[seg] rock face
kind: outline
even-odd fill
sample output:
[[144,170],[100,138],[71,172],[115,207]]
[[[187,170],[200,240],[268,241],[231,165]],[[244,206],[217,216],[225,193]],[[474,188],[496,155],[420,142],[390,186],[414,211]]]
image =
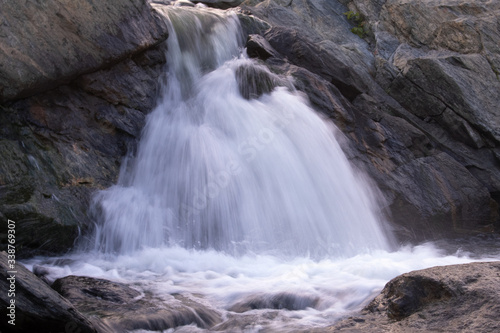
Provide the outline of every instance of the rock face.
[[[292,76],[298,89],[307,93],[314,107],[332,119],[346,136],[346,152],[355,165],[369,174],[384,194],[386,211],[391,215],[399,239],[418,240],[488,230],[499,229],[498,208],[500,181],[498,132],[500,116],[500,81],[497,68],[500,54],[499,3],[494,1],[473,1],[407,0],[381,1],[371,0],[298,2],[294,1],[247,1],[241,5],[244,13],[251,14],[244,24],[246,31],[264,38],[251,37],[248,42],[249,54],[260,59],[277,72]],[[364,27],[362,38],[350,31],[356,24]],[[347,20],[348,11],[359,14],[359,21]],[[262,20],[270,26],[263,30]]]
[[171,300],[167,303],[142,294],[138,291],[125,285],[105,280],[86,277],[69,276],[55,281],[52,287],[64,296],[82,313],[102,318],[104,324],[103,327],[112,332],[121,332],[133,330],[142,330],[161,331],[194,323],[201,328],[210,328],[221,321],[220,314],[192,300],[180,295],[171,296]]
[[237,6],[243,2],[243,0],[195,0],[194,3],[202,3],[210,7],[225,9]]
[[[42,89],[46,89],[72,78],[70,83],[30,97],[3,103],[0,115],[0,151],[4,157],[0,165],[0,216],[16,221],[17,240],[23,247],[20,256],[29,256],[36,253],[67,251],[72,246],[76,237],[90,225],[88,210],[91,193],[97,189],[105,188],[116,182],[122,160],[127,151],[132,151],[143,126],[145,116],[155,105],[162,71],[165,61],[165,44],[154,45],[167,37],[165,22],[153,15],[148,5],[139,1],[87,5],[90,13],[75,5],[63,7],[64,2],[52,1],[43,5],[71,16],[76,29],[95,39],[82,39],[73,34],[71,39],[64,44],[62,39],[50,39],[72,32],[64,25],[53,23],[38,31],[31,45],[34,49],[18,47],[25,55],[35,59],[25,66],[23,58],[12,56],[1,58],[7,67],[31,72],[10,86],[13,91],[3,97],[17,97]],[[20,5],[9,2],[7,9],[27,16],[33,4]],[[109,6],[113,8],[98,15],[93,12],[99,7]],[[88,15],[96,16],[102,27],[92,25]],[[54,56],[43,55],[40,47],[55,51]],[[0,233],[5,232],[6,224],[1,224]],[[111,63],[115,66],[96,70]],[[79,57],[86,60],[74,63]],[[2,71],[2,75],[10,75],[8,71]],[[2,47],[9,44],[1,40]],[[52,15],[46,12],[37,15]],[[70,9],[79,13],[69,13]],[[7,237],[1,237],[3,243]]]
[[[392,222],[400,239],[414,241],[463,233],[499,230],[498,205],[500,199],[499,96],[500,86],[497,69],[500,65],[499,5],[497,1],[381,0],[326,1],[246,0],[240,7],[238,14],[248,37],[248,54],[259,59],[278,74],[292,76],[296,87],[307,94],[313,107],[333,120],[342,131],[346,153],[358,168],[369,174],[385,197],[382,210]],[[61,0],[36,5],[6,2],[2,6],[0,37],[0,81],[2,106],[0,114],[0,151],[4,157],[0,163],[0,217],[16,220],[24,257],[36,253],[65,251],[73,245],[74,239],[91,225],[88,210],[91,193],[115,183],[126,152],[133,152],[147,113],[154,107],[165,57],[166,24],[141,0],[98,3],[83,1],[77,5]],[[279,82],[278,75],[263,86],[240,84],[246,97],[251,98],[266,92]],[[260,73],[247,73],[243,68],[240,77],[258,80]],[[344,12],[360,13],[360,21],[348,20]],[[350,30],[361,23],[363,28],[362,39]],[[203,1],[235,5],[240,1]]]
[[500,328],[500,323],[496,320],[500,305],[500,293],[497,287],[500,282],[500,262],[492,263],[477,263],[429,268],[424,270],[411,272],[397,277],[389,282],[378,296],[368,305],[360,316],[343,320],[326,330],[334,332],[425,332],[435,331],[458,332],[497,332]]
[[[0,327],[3,332],[74,332],[78,331],[84,333],[97,332],[92,323],[75,309],[73,305],[52,289],[44,282],[20,264],[16,262],[15,269],[16,273],[12,274],[8,272],[13,270],[7,265],[8,259],[6,252],[0,252],[0,277],[3,281],[0,284],[0,303],[4,314],[6,308],[8,319],[4,318],[0,321]],[[9,320],[13,320],[14,325],[8,323]],[[12,280],[7,280],[13,276],[16,277]],[[12,317],[8,316],[11,313],[15,315]],[[12,292],[14,293],[11,298],[9,295]],[[11,306],[13,311],[7,307]]]
[[29,2],[25,4],[2,0],[2,11],[0,18],[0,102],[25,97],[69,81],[84,73],[92,72],[153,46],[166,38],[167,33],[165,23],[155,15],[151,8],[145,5],[145,0],[95,2],[90,0],[76,2],[67,0],[54,0],[37,3]]

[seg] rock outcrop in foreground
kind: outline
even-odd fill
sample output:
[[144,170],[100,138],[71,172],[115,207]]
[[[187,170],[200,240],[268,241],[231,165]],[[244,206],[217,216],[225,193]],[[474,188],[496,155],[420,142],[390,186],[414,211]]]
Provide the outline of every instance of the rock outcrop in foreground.
[[0,305],[2,309],[3,318],[0,322],[0,331],[5,332],[38,332],[42,333],[57,332],[77,332],[77,328],[82,333],[93,333],[97,332],[93,325],[88,319],[75,309],[73,305],[54,290],[48,285],[20,264],[15,264],[16,273],[13,274],[7,273],[12,270],[7,264],[8,260],[6,252],[0,252],[0,277],[2,282],[0,284]]
[[500,262],[476,263],[437,267],[407,273],[397,277],[389,282],[378,296],[366,307],[361,315],[344,320],[320,332],[462,332],[498,332],[500,328],[500,323],[497,318],[500,310],[500,292],[498,288],[500,281]]
[[[51,287],[18,263],[16,267],[15,328],[5,320],[0,321],[0,329],[9,332],[120,332],[137,329],[154,330],[165,330],[194,323],[200,328],[210,329],[216,327],[216,331],[225,330],[224,319],[221,313],[180,294],[174,294],[169,301],[156,300],[123,284],[95,278],[70,276],[55,281]],[[310,332],[429,332],[435,331],[456,332],[498,332],[500,325],[497,317],[500,310],[500,261],[436,267],[404,274],[391,280],[382,291],[362,312],[328,327],[306,330]],[[0,304],[4,309],[9,306],[8,285],[0,282]],[[7,281],[7,255],[3,251],[0,255],[0,274],[3,281]],[[242,308],[238,307],[230,310],[229,322]],[[228,325],[227,330],[232,331],[235,326]]]

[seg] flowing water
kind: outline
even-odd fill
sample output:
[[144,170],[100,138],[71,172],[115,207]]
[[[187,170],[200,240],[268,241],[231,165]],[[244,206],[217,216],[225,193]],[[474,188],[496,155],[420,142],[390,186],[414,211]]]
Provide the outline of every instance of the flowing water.
[[[101,277],[132,284],[136,288],[165,300],[175,293],[188,294],[220,312],[230,327],[227,332],[278,332],[326,325],[358,309],[379,291],[388,280],[407,271],[438,265],[469,262],[473,260],[464,255],[448,255],[430,244],[394,250],[377,212],[376,198],[362,176],[353,171],[335,138],[337,131],[333,125],[322,120],[309,106],[306,98],[294,90],[291,80],[270,73],[265,67],[246,57],[242,47],[244,40],[236,15],[212,10],[176,8],[165,11],[171,25],[167,56],[168,64],[167,83],[157,107],[149,116],[135,158],[124,168],[118,184],[96,195],[93,210],[96,221],[96,231],[85,250],[66,256],[65,264],[51,259],[37,259],[27,262],[28,268],[40,263],[48,268],[50,280],[71,274]],[[259,299],[263,309],[256,309],[237,315],[234,309],[248,303],[249,299]],[[280,295],[288,295],[287,301],[277,306],[274,301]]]
[[[356,177],[335,138],[333,126],[326,123],[311,109],[301,95],[282,86],[258,97],[258,87],[279,85],[281,79],[242,54],[242,37],[237,17],[233,15],[219,16],[211,12],[202,13],[179,9],[170,13],[173,28],[168,45],[168,81],[162,101],[148,118],[135,162],[130,171],[122,175],[120,184],[100,193],[95,199],[102,223],[98,226],[95,249],[110,253],[129,253],[144,247],[175,246],[198,249],[213,249],[230,254],[241,254],[249,251],[293,256],[309,254],[316,257],[324,255],[349,256],[377,249],[388,249],[388,243],[375,214],[369,189]],[[248,99],[242,97],[241,91],[247,92]]]

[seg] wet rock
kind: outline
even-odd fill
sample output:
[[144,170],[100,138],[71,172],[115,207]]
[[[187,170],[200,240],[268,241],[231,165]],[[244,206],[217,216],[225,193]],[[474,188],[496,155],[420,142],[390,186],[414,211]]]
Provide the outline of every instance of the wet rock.
[[[128,152],[133,152],[145,120],[145,116],[155,105],[162,71],[165,61],[163,44],[124,61],[113,68],[102,70],[80,77],[70,85],[63,85],[46,93],[6,104],[0,115],[2,119],[0,127],[0,152],[7,157],[0,165],[0,211],[9,218],[16,221],[19,234],[19,241],[23,248],[19,255],[25,257],[38,253],[54,253],[66,251],[73,246],[76,237],[91,226],[87,212],[92,192],[107,187],[116,182],[123,156]],[[6,225],[1,225],[0,233],[5,232]],[[5,236],[0,242],[5,247]]]
[[235,74],[241,95],[246,99],[250,99],[257,98],[264,94],[267,94],[274,90],[275,87],[280,86],[290,86],[290,84],[278,76],[272,73],[264,66],[253,66],[242,65],[236,69]]
[[218,8],[223,9],[227,9],[233,7],[235,7],[242,3],[245,0],[195,0],[192,2],[197,3],[202,3],[210,7]]
[[264,60],[266,60],[271,57],[279,57],[278,53],[276,52],[265,38],[259,35],[253,34],[254,35],[249,35],[246,44],[248,56],[252,58],[258,58]]
[[[478,232],[489,224],[499,229],[500,170],[497,163],[498,149],[498,102],[496,97],[500,92],[496,63],[500,54],[498,30],[499,7],[496,2],[458,0],[445,4],[440,0],[412,1],[347,0],[338,2],[254,1],[248,0],[241,5],[245,11],[269,23],[272,28],[260,33],[281,56],[270,57],[266,62],[275,72],[291,74],[297,88],[307,93],[313,106],[333,120],[345,135],[343,142],[344,151],[357,167],[370,175],[384,195],[385,201],[381,202],[382,210],[393,220],[400,239],[420,240],[462,233]],[[351,32],[352,25],[344,14],[349,11],[360,14],[367,34],[362,40]]]
[[[6,252],[0,252],[0,302],[3,309],[7,309],[7,317],[0,320],[0,327],[3,332],[67,332],[70,330],[74,332],[78,331],[84,333],[97,332],[92,323],[86,318],[69,302],[59,294],[52,289],[43,281],[38,278],[28,270],[20,263],[15,263],[15,269],[16,273],[8,273],[14,269],[7,265],[8,259]],[[10,319],[15,325],[9,324]],[[9,313],[16,314],[10,317]],[[10,311],[9,306],[14,310]],[[13,284],[10,282],[16,280]],[[15,275],[15,279],[11,278]],[[8,295],[12,293],[12,297]]]
[[2,2],[0,45],[0,101],[4,101],[26,97],[68,82],[82,74],[92,72],[108,66],[134,54],[145,50],[164,40],[168,34],[165,22],[153,12],[145,0],[100,2],[86,1],[74,2],[61,0],[36,3]]
[[228,309],[231,311],[241,313],[256,309],[275,309],[298,310],[303,310],[307,308],[313,308],[319,303],[319,298],[311,295],[302,295],[288,292],[284,292],[271,295],[267,294],[257,295],[253,295],[244,300],[233,305]]
[[468,331],[479,332],[494,332],[500,329],[500,323],[495,319],[500,307],[500,293],[496,287],[500,281],[500,262],[491,263],[476,263],[437,267],[407,273],[397,277],[389,282],[382,291],[365,309],[361,315],[356,318],[348,318],[328,328],[332,332],[358,332],[362,331],[379,332],[424,332],[435,331],[458,332]]
[[221,320],[220,314],[189,298],[182,295],[173,295],[167,302],[153,297],[123,284],[101,279],[87,277],[69,276],[55,281],[52,287],[65,297],[80,311],[85,314],[99,317],[105,325],[113,331],[120,332],[131,330],[143,330],[160,331],[194,323],[201,328],[208,328],[218,324]]
[[[481,225],[486,225],[492,218],[490,205],[494,205],[487,189],[464,167],[457,162],[446,153],[441,153],[433,156],[418,158],[394,170],[391,175],[393,182],[389,181],[386,185],[391,186],[395,194],[395,198],[390,207],[394,215],[405,220],[404,226],[414,239],[434,239],[444,235],[453,236],[476,229],[479,231]],[[401,188],[409,189],[406,191],[400,191]],[[407,177],[410,173],[413,177]]]
[[287,59],[297,66],[305,68],[314,73],[319,75],[335,85],[347,99],[352,100],[361,93],[370,91],[370,87],[366,84],[370,82],[362,78],[366,73],[356,71],[348,65],[349,61],[344,53],[341,53],[337,47],[332,44],[321,47],[310,42],[305,38],[298,31],[287,28],[277,27],[272,27],[265,35],[271,46]]

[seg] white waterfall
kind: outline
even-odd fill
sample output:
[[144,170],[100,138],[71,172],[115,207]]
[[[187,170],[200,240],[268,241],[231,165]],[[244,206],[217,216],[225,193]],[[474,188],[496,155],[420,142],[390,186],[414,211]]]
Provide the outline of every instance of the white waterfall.
[[257,62],[246,57],[242,48],[243,38],[237,17],[233,14],[218,14],[212,11],[177,8],[167,12],[171,27],[168,43],[168,77],[161,101],[148,117],[133,166],[121,176],[119,184],[99,193],[96,198],[96,206],[101,214],[95,237],[95,248],[106,252],[127,253],[146,247],[173,246],[200,249],[213,249],[231,254],[246,252],[280,254],[288,256],[300,255],[345,257],[376,249],[388,249],[388,244],[378,220],[370,190],[353,171],[335,138],[335,127],[321,119],[308,105],[306,98],[291,89],[285,78],[279,78]]

